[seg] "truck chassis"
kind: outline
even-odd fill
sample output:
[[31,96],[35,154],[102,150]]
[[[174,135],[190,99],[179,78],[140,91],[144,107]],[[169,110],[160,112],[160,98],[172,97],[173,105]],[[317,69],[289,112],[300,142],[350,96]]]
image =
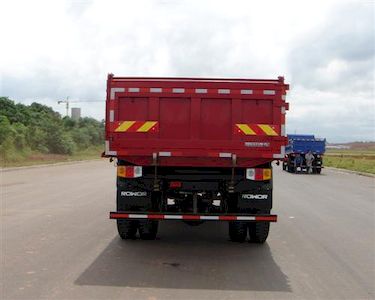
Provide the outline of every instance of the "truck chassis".
[[[155,239],[158,231],[158,222],[162,220],[181,220],[190,225],[197,225],[205,221],[228,221],[229,236],[232,241],[239,242],[244,242],[248,235],[251,242],[264,243],[268,235],[270,222],[277,222],[277,216],[270,214],[272,206],[272,179],[255,181],[246,178],[246,168],[212,168],[206,167],[202,168],[166,167],[143,167],[141,178],[125,178],[117,175],[117,211],[110,213],[110,219],[117,219],[117,226],[120,237],[124,239],[136,239],[137,230],[141,239]],[[271,162],[261,166],[261,167],[272,172]],[[123,166],[128,163],[119,159],[118,166]]]
[[291,153],[292,154],[287,154],[284,159],[282,165],[283,170],[292,173],[304,173],[321,174],[321,170],[324,168],[323,165],[323,156],[321,155],[314,154],[314,160],[313,160],[311,169],[310,171],[308,167],[305,160],[304,155],[301,155],[303,159],[301,164],[296,164],[295,161],[295,154]]

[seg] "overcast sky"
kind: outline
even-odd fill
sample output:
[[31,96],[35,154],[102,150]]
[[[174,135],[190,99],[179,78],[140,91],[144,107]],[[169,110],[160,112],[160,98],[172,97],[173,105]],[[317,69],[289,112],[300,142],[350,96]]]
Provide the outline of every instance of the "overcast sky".
[[[291,87],[288,99],[290,110],[287,115],[287,132],[292,133],[313,133],[332,142],[340,142],[358,140],[374,140],[375,110],[374,90],[375,46],[374,1],[187,1],[170,0],[150,1],[4,1],[0,1],[0,34],[1,39],[0,60],[0,95],[7,96],[16,101],[28,104],[34,101],[45,103],[65,115],[64,106],[55,102],[68,96],[73,100],[104,100],[107,73],[123,76],[178,76],[211,77],[275,78],[282,74]],[[82,107],[82,114],[100,119],[104,118],[104,102],[76,103],[74,107]]]

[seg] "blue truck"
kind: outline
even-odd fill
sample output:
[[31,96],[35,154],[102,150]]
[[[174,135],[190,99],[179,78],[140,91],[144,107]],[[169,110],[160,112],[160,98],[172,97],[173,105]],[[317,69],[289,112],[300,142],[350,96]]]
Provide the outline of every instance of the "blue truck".
[[[313,135],[303,135],[291,134],[287,135],[288,139],[288,144],[285,149],[285,155],[282,166],[283,166],[283,170],[290,172],[297,173],[307,172],[308,173],[320,174],[323,167],[323,156],[325,152],[326,139],[322,138],[317,138]],[[310,169],[306,162],[306,154],[311,151],[313,158]]]

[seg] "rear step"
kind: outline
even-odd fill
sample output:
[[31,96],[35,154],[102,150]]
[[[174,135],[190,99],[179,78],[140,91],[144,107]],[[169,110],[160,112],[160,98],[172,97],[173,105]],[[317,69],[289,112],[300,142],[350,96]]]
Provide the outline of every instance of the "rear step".
[[277,222],[277,215],[221,215],[208,215],[186,214],[155,214],[127,212],[110,212],[110,219],[142,219],[165,220],[179,220],[198,221],[202,220],[209,221],[253,221],[257,222],[261,221],[266,222]]

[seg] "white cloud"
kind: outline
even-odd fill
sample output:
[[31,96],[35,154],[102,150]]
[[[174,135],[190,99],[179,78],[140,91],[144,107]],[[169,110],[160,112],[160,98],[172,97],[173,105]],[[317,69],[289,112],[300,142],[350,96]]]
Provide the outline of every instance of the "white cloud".
[[[319,111],[322,116],[337,115],[337,111],[342,111],[342,117],[359,108],[364,110],[353,115],[352,122],[373,122],[373,83],[366,79],[374,73],[367,67],[373,60],[373,55],[367,49],[366,43],[374,41],[374,37],[364,28],[373,22],[374,13],[362,13],[374,7],[368,2],[354,3],[347,1],[131,1],[22,1],[14,0],[0,2],[0,35],[4,45],[1,49],[0,58],[2,94],[18,101],[29,103],[35,100],[45,103],[64,114],[64,107],[57,105],[56,100],[68,97],[78,100],[91,100],[104,99],[106,74],[110,72],[124,76],[184,76],[274,78],[283,74],[292,86],[288,128],[292,131],[301,128],[326,136],[333,140],[350,138],[373,139],[372,128],[366,129],[359,136],[356,130],[337,126],[338,118],[322,118],[318,124],[306,117],[313,112]],[[104,106],[100,103],[77,103],[86,115],[102,118],[104,114]],[[342,7],[350,7],[354,17],[362,16],[362,20],[352,24],[353,18],[347,13],[341,15]],[[343,85],[346,89],[336,88],[344,78],[352,78]],[[353,49],[353,35],[359,47]],[[318,96],[320,100],[313,99],[312,95]],[[359,59],[366,56],[367,60]]]
[[344,73],[344,72],[348,71],[349,67],[347,62],[340,59],[335,59],[331,61],[326,66],[320,67],[317,70],[317,76],[323,80],[327,81],[328,82],[332,81],[335,82],[339,79],[340,74]]
[[374,110],[374,102],[363,94],[344,94],[334,91],[323,91],[308,89],[301,87],[295,87],[291,92],[290,96],[293,107],[288,115],[288,123],[287,130],[292,133],[308,133],[312,132],[321,137],[326,137],[330,141],[347,141],[375,139],[374,127],[375,125],[373,116]]

